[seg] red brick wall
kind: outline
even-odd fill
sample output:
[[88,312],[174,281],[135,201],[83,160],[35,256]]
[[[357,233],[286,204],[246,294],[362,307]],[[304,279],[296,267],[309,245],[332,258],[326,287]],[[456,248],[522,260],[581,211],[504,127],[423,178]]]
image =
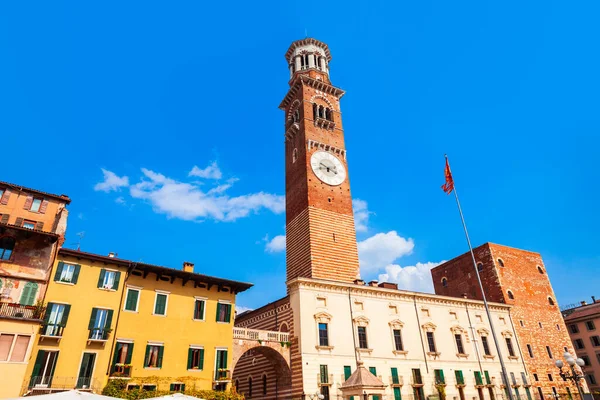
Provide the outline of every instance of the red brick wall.
[[[477,262],[483,263],[483,269],[480,273],[487,300],[512,305],[511,315],[526,366],[534,387],[541,387],[545,395],[552,394],[551,387],[556,387],[559,393],[565,393],[565,384],[558,374],[558,370],[554,365],[555,360],[562,357],[565,347],[573,351],[566,328],[540,254],[499,245],[488,243],[474,249]],[[432,274],[436,294],[460,297],[466,294],[468,298],[482,299],[476,278],[470,253],[466,253],[433,269]],[[530,358],[527,347],[528,343],[531,347],[534,357]],[[546,346],[550,347],[553,358],[549,357]],[[442,283],[444,276],[447,280],[446,288]],[[576,387],[570,386],[572,393],[576,393]],[[539,381],[535,382],[533,374],[537,374]],[[550,305],[548,297],[552,298],[554,305]],[[514,299],[509,298],[508,291],[512,293]],[[539,273],[538,266],[541,267],[543,273]],[[548,374],[552,375],[553,381],[549,379]],[[500,266],[501,259],[505,267]]]

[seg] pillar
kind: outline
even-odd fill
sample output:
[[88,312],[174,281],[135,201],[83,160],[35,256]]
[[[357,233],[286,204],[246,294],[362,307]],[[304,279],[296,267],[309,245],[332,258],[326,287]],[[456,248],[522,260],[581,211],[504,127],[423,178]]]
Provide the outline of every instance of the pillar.
[[309,54],[308,60],[309,62],[309,68],[315,68],[315,55],[313,54]]
[[295,70],[297,71],[301,70],[301,63],[300,56],[298,55],[294,58],[295,62]]

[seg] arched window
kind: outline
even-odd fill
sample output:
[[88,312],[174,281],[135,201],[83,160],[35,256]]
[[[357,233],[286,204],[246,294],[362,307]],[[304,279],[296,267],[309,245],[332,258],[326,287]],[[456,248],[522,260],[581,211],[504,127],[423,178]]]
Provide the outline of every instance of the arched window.
[[0,239],[0,260],[10,260],[12,254],[14,249],[15,244],[15,240],[11,237],[6,236],[1,238]]
[[513,295],[512,291],[508,290],[507,293],[509,299],[514,300],[514,293]]
[[498,258],[497,261],[500,267],[504,268],[505,267],[504,263],[502,259]]
[[18,302],[22,305],[34,305],[38,289],[38,284],[34,282],[27,282],[25,285],[21,294],[20,302]]
[[289,326],[288,328],[287,322],[286,324],[285,322],[280,325],[279,330],[281,332],[288,332],[289,330]]
[[313,118],[315,121],[318,117],[318,105],[315,103],[313,103]]
[[306,53],[303,57],[303,68],[305,69],[309,67],[309,55],[307,54]]
[[549,306],[550,304],[551,306],[555,305],[555,304],[554,300],[550,297],[548,297]]
[[295,163],[298,157],[298,149],[296,148],[294,148],[292,156],[293,162],[294,163]]
[[248,379],[248,397],[251,398],[252,396],[252,379],[250,376]]
[[324,108],[325,110],[324,106],[319,106],[319,116],[320,118],[324,118],[325,117],[324,113],[325,115]]
[[299,111],[300,110],[296,109],[293,114],[293,122],[298,122],[300,118]]
[[540,274],[544,274],[544,273],[543,269],[539,266],[537,266],[537,269]]
[[477,263],[477,269],[479,272],[483,271],[483,263],[479,262],[481,263]]
[[263,395],[266,395],[267,393],[267,377],[264,373],[262,377],[263,391]]
[[443,277],[445,278],[442,278],[441,282],[443,287],[447,287],[448,283],[447,278]]

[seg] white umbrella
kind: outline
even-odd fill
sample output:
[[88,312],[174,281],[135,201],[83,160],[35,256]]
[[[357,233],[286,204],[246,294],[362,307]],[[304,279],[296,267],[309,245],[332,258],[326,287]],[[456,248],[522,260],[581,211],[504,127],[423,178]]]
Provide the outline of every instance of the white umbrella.
[[[68,391],[60,392],[50,394],[42,395],[36,395],[35,398],[41,400],[114,400],[114,397],[105,396],[92,393],[75,390]],[[7,400],[12,400],[23,399],[24,397],[14,398]]]
[[190,396],[180,393],[176,393],[159,397],[158,397],[146,399],[147,400],[203,400],[205,399],[200,399],[196,397]]

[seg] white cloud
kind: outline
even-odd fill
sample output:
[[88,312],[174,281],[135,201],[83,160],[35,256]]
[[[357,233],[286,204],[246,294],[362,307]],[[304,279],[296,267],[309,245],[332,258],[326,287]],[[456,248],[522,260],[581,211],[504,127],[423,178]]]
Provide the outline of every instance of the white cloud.
[[355,223],[355,228],[357,232],[364,232],[368,230],[368,226],[367,226],[370,214],[373,214],[368,210],[368,206],[366,201],[358,199],[353,199],[352,201]]
[[122,196],[120,196],[115,199],[115,203],[123,205],[127,204],[126,203],[126,201],[124,197]]
[[129,180],[127,176],[119,177],[114,173],[110,171],[101,168],[104,176],[104,181],[97,183],[94,187],[94,191],[102,191],[107,192],[116,191],[120,190],[120,188],[129,186]]
[[81,212],[80,211],[77,215],[78,219],[83,220],[85,219],[85,217],[83,213]]
[[411,238],[406,239],[398,235],[396,231],[391,231],[387,233],[379,233],[362,241],[358,242],[358,248],[361,271],[366,273],[378,271],[391,264],[397,259],[405,255],[411,254],[414,248],[414,242]]
[[130,195],[134,198],[147,200],[156,212],[165,214],[170,217],[185,220],[212,219],[222,221],[232,221],[247,216],[251,213],[255,213],[262,209],[266,209],[277,214],[284,212],[285,208],[285,197],[261,192],[232,197],[225,193],[231,186],[235,180],[229,180],[227,184],[203,192],[198,184],[180,182],[148,169],[142,168],[141,170],[144,176],[140,182],[130,186]]
[[236,304],[235,308],[236,312],[238,315],[244,312],[248,311],[252,311],[253,309],[248,307],[242,306]]
[[267,242],[265,246],[265,251],[269,253],[276,253],[285,251],[286,247],[286,236],[284,235],[277,235],[279,236],[275,236],[272,240],[268,240],[268,236],[266,237],[265,238]]
[[222,173],[215,160],[210,165],[203,169],[198,168],[200,167],[194,166],[188,175],[190,176],[194,176],[207,179],[222,179]]
[[392,264],[385,267],[385,273],[379,275],[379,281],[386,282],[392,282],[397,283],[400,289],[413,291],[434,293],[434,290],[430,270],[445,261],[435,262],[418,263],[414,266],[401,267],[400,265]]

